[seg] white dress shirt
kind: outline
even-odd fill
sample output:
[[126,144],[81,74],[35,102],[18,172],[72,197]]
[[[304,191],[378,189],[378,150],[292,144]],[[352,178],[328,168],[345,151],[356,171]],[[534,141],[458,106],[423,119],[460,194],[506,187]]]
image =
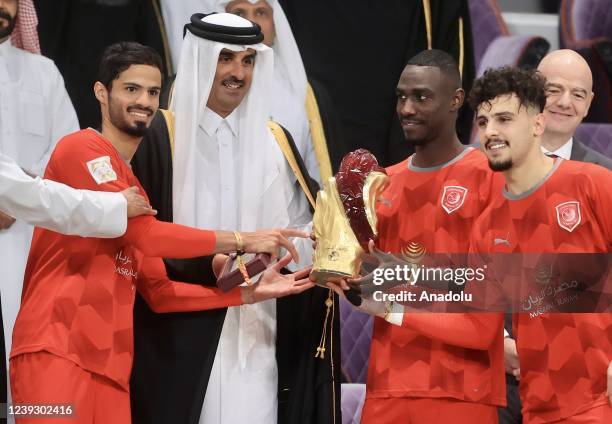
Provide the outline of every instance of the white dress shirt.
[[127,202],[124,196],[119,193],[97,192],[85,190],[76,190],[63,184],[37,177],[33,178],[24,173],[20,167],[10,158],[0,152],[0,210],[17,219],[54,231],[69,235],[76,235],[87,237],[111,238],[121,236],[127,228]]
[[571,160],[571,155],[573,144],[573,136],[564,144],[554,151],[550,151],[543,146],[540,147],[544,153],[548,155],[554,155],[558,157],[562,158],[566,160]]

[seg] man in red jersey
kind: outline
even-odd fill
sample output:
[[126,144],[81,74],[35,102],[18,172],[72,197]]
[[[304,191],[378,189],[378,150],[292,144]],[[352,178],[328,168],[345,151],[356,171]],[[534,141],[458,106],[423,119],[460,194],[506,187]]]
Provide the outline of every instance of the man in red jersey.
[[[391,181],[377,209],[379,237],[378,248],[396,255],[413,258],[426,253],[464,253],[468,252],[469,232],[474,221],[485,207],[494,182],[483,153],[459,143],[455,128],[457,113],[465,98],[457,64],[448,54],[438,50],[426,50],[410,59],[397,85],[397,111],[406,141],[414,145],[415,153],[404,161],[387,169]],[[374,326],[362,423],[497,423],[497,406],[505,405],[505,390],[503,382],[502,317],[498,314],[480,314],[405,313],[402,305],[364,299],[362,309],[377,316]],[[359,286],[370,280],[369,276],[349,284]]]
[[[589,140],[582,140],[575,135],[577,129],[587,115],[594,96],[593,89],[593,76],[588,64],[580,54],[572,50],[562,49],[550,52],[540,62],[537,68],[546,79],[546,89],[547,101],[543,112],[546,122],[546,129],[542,136],[542,147],[547,155],[560,157],[567,160],[576,160],[598,164],[612,171],[612,159],[592,149],[585,144]],[[513,374],[520,374],[520,366],[512,333],[511,314],[506,318],[506,330],[509,332],[504,339],[508,406],[505,410],[499,410],[501,424],[520,424],[522,420],[520,400],[518,390],[518,383]]]
[[[612,196],[609,188],[612,178],[611,172],[597,165],[547,157],[541,150],[541,138],[544,131],[545,80],[539,73],[511,68],[489,70],[475,82],[470,97],[470,102],[477,111],[476,121],[483,150],[488,158],[491,169],[503,173],[506,184],[504,189],[494,194],[488,207],[476,221],[471,238],[471,251],[481,253],[609,253],[612,246],[612,223],[608,215],[612,202]],[[527,313],[515,313],[513,326],[520,363],[520,392],[523,405],[523,418],[526,423],[560,422],[567,423],[589,423],[612,422],[612,408],[606,395],[611,389],[609,366],[612,359],[612,315],[600,313],[544,313],[533,317]]]
[[[16,406],[39,404],[49,406],[64,405],[50,410],[60,422],[81,423],[130,423],[129,380],[133,354],[133,303],[137,289],[156,312],[192,311],[254,302],[303,291],[313,285],[306,280],[306,271],[283,276],[278,271],[290,261],[289,254],[263,274],[258,284],[224,293],[203,286],[169,281],[161,257],[183,258],[236,250],[269,252],[275,258],[281,245],[297,256],[295,249],[284,236],[300,236],[300,232],[289,230],[243,233],[199,230],[175,224],[159,222],[149,215],[130,219],[125,235],[116,239],[83,238],[62,235],[41,229],[36,229],[27,266],[21,308],[14,328],[10,367],[13,400]],[[161,81],[161,60],[154,50],[136,43],[118,43],[105,50],[101,68],[102,82],[96,82],[94,90],[102,109],[102,133],[90,128],[67,136],[58,143],[46,171],[46,177],[78,188],[105,191],[120,191],[130,186],[140,186],[128,164],[157,108]],[[31,416],[17,422],[35,422],[41,412],[35,410]]]

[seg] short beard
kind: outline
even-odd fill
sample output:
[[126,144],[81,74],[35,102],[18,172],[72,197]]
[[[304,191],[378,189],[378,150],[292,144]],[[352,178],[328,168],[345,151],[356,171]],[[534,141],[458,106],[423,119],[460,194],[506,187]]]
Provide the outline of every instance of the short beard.
[[489,160],[489,166],[492,171],[497,172],[502,172],[511,169],[513,165],[512,159],[507,159],[507,160],[499,162],[493,162]]
[[135,127],[132,127],[125,123],[121,123],[124,125],[118,127],[121,131],[125,132],[125,133],[135,137],[143,137],[146,133],[148,129],[148,128],[145,123],[141,122],[137,122]]
[[[109,98],[109,118],[111,123],[117,128],[123,132],[134,137],[143,137],[146,133],[148,128],[145,122],[136,122],[135,126],[130,126],[124,119],[119,108],[113,107],[112,97],[111,97],[109,92],[108,100]],[[116,109],[119,109],[119,112],[116,112]]]
[[16,15],[14,18],[9,15],[8,12],[3,11],[5,10],[0,10],[0,16],[8,21],[8,25],[5,27],[0,29],[0,39],[2,39],[9,36],[13,31],[16,25]]

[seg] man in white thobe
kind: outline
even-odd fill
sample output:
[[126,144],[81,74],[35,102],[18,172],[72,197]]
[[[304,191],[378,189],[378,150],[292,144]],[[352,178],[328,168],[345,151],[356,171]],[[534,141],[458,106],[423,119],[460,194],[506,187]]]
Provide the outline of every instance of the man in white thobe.
[[[174,222],[197,227],[211,226],[216,228],[255,229],[270,225],[301,228],[309,224],[311,216],[306,198],[267,123],[273,73],[272,50],[261,42],[263,38],[258,26],[236,15],[221,13],[211,15],[195,14],[184,38],[170,109],[175,119],[156,119],[132,162],[133,168],[155,207]],[[279,393],[298,393],[299,385],[312,387],[307,412],[295,406],[305,404],[303,397],[290,401],[293,415],[327,414],[325,422],[332,416],[332,376],[329,368],[331,353],[323,359],[314,359],[324,326],[328,289],[313,288],[310,298],[294,297],[295,306],[287,314],[285,304],[270,301],[244,307],[233,307],[213,325],[206,327],[215,318],[210,315],[170,316],[152,316],[144,310],[135,309],[135,358],[131,384],[133,417],[135,421],[162,423],[178,422],[214,424],[250,423],[269,424],[288,421],[276,414],[286,414],[278,401]],[[288,344],[283,325],[299,314],[313,325],[307,330],[294,329],[301,339],[291,341],[299,352],[283,355]],[[311,244],[305,240],[295,246],[300,253],[300,267],[311,262]],[[318,389],[327,386],[326,401],[315,401]],[[170,190],[172,210],[163,212]],[[200,271],[192,273],[193,282],[202,280]],[[175,389],[168,396],[161,392],[172,385]],[[155,156],[166,156],[165,161],[150,160]],[[165,402],[161,408],[156,405],[162,398]],[[292,375],[304,375],[300,382]],[[288,362],[292,372],[286,373]],[[177,341],[175,334],[183,334]]]
[[[282,227],[306,225],[311,219],[305,197],[295,189],[295,179],[266,124],[269,113],[269,93],[272,73],[272,51],[262,44],[243,46],[214,42],[188,34],[183,45],[183,57],[179,63],[173,98],[176,121],[176,141],[174,163],[185,165],[174,169],[174,198],[175,222],[201,227],[225,229],[236,228],[241,230],[261,228],[272,224]],[[200,423],[213,424],[247,422],[264,424],[276,422],[277,371],[275,354],[276,328],[276,301],[272,300],[253,305],[228,308],[220,338],[203,405]],[[243,26],[251,23],[233,15],[220,14],[210,16]],[[197,99],[209,99],[203,111],[194,111],[191,105],[195,95]],[[200,90],[190,90],[191,82],[186,77],[192,72],[200,78]],[[225,61],[243,61],[224,73],[215,72]],[[240,87],[235,90],[245,98],[231,105],[232,84]],[[206,181],[190,193],[188,181]],[[307,246],[300,251],[302,261],[309,261]],[[220,57],[219,64],[206,58]],[[195,64],[192,57],[200,58]],[[240,408],[235,407],[240,398]]]
[[279,123],[290,132],[309,173],[319,184],[331,175],[331,167],[329,163],[329,155],[324,140],[316,147],[323,151],[316,153],[306,108],[308,81],[303,63],[294,37],[287,19],[278,0],[187,0],[179,2],[162,1],[162,10],[169,40],[172,59],[177,70],[184,24],[194,12],[227,12],[239,15],[260,25],[264,36],[263,43],[274,50],[274,76],[272,81],[270,113],[272,119]]

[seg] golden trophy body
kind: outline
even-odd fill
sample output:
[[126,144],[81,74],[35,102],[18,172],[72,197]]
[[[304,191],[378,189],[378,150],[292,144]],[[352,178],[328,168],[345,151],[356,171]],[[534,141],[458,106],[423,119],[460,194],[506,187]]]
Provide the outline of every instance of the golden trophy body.
[[313,221],[313,230],[316,240],[316,245],[311,280],[324,287],[327,282],[337,282],[342,279],[358,276],[363,253],[368,250],[369,239],[375,239],[377,234],[376,201],[388,183],[388,177],[384,169],[378,165],[376,158],[368,150],[360,149],[346,155],[343,159],[337,174],[324,183],[323,189],[318,193]]

